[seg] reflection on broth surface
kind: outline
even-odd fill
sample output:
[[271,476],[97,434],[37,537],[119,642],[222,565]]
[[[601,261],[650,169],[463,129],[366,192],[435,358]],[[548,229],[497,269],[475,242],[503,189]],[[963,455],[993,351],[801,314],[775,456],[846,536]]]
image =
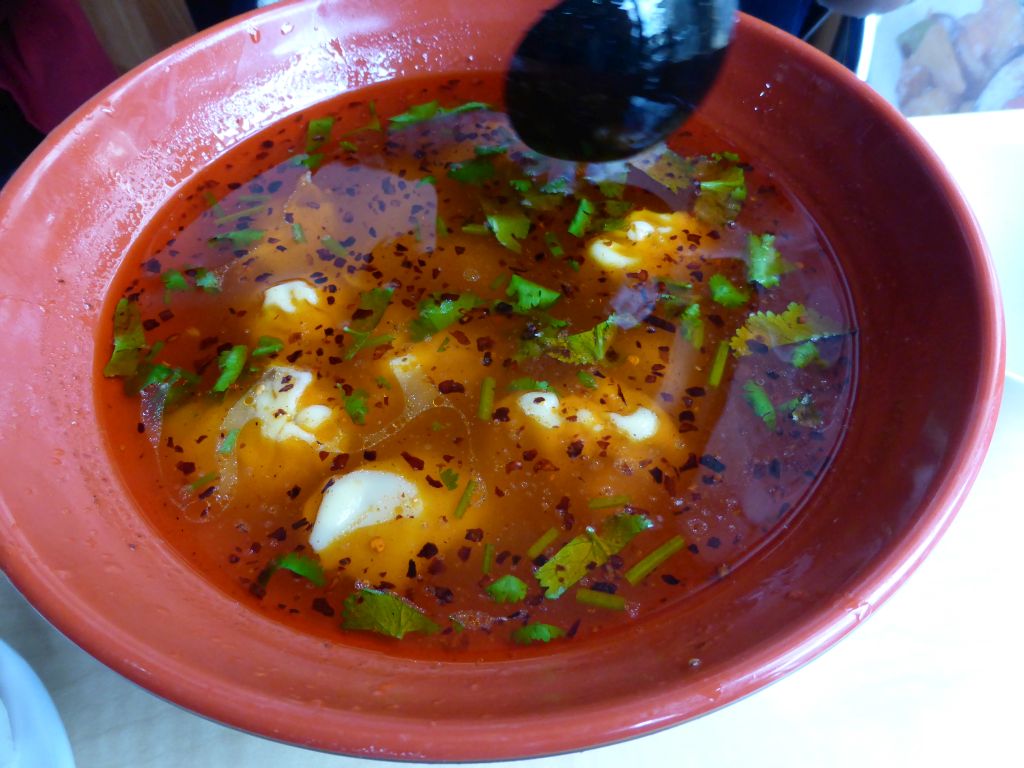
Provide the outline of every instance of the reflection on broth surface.
[[739,565],[792,518],[837,449],[853,391],[854,336],[842,279],[814,223],[761,166],[699,124],[656,152],[627,164],[578,166],[537,156],[517,142],[496,104],[500,77],[473,77],[374,87],[280,125],[233,152],[170,206],[126,262],[111,298],[114,353],[100,362],[108,379],[100,393],[115,450],[148,518],[197,568],[239,600],[308,632],[405,653],[497,652],[513,643],[578,642],[679,602]]

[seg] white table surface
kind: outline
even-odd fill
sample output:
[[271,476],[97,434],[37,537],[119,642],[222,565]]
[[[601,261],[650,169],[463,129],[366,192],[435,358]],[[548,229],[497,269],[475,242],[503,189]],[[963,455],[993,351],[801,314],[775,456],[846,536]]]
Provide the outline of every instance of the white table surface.
[[[914,122],[944,160],[973,205],[990,244],[1002,280],[1010,342],[1007,387],[992,449],[972,492],[944,539],[906,585],[860,628],[828,653],[774,686],[705,718],[636,741],[576,754],[516,763],[521,768],[548,768],[679,765],[724,768],[838,768],[872,766],[1023,766],[1018,695],[1024,684],[1021,596],[1015,567],[1024,535],[1024,509],[1014,475],[1024,470],[1024,247],[1024,115],[1024,111],[925,118]],[[271,742],[214,724],[158,699],[100,664],[60,635],[32,610],[4,577],[0,576],[0,636],[30,663],[47,686],[64,721],[79,768],[165,768],[218,766],[330,768],[383,767],[393,764],[326,755]],[[0,749],[0,768],[14,761]]]

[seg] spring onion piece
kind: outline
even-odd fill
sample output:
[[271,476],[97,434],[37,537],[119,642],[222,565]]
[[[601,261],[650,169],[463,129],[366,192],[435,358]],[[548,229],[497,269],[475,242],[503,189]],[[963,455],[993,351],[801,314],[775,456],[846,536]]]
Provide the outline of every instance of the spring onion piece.
[[588,508],[593,510],[604,509],[628,505],[630,502],[630,497],[627,495],[615,495],[613,496],[598,497],[589,500],[587,504]]
[[756,381],[750,380],[744,383],[744,398],[754,412],[765,424],[770,430],[775,431],[777,424],[776,411],[766,391]]
[[595,211],[594,205],[586,198],[580,198],[579,204],[571,222],[568,228],[569,233],[578,238],[582,238],[589,229],[592,217]]
[[482,573],[485,575],[490,575],[493,565],[495,550],[493,543],[487,542],[484,546],[482,561]]
[[493,377],[488,376],[481,381],[480,397],[477,414],[479,419],[489,422],[493,410],[496,382]]
[[217,452],[222,455],[228,455],[234,450],[240,430],[241,429],[233,429],[226,434],[218,447]]
[[284,345],[283,341],[275,337],[269,336],[260,336],[255,347],[251,353],[251,357],[255,357],[266,356],[277,352],[283,349]]
[[529,560],[533,560],[537,557],[554,541],[558,534],[558,530],[552,527],[539,537],[527,550],[526,555]]
[[248,348],[244,345],[235,345],[230,349],[223,352],[218,356],[218,365],[221,372],[212,389],[215,393],[225,392],[238,379],[242,372],[248,356]]
[[625,577],[628,583],[635,586],[677,552],[685,546],[685,540],[679,535],[673,537],[639,561],[626,572]]
[[721,383],[724,373],[729,351],[729,342],[721,341],[718,345],[709,376],[708,382],[710,387],[718,387]]
[[576,590],[575,597],[576,601],[582,604],[605,609],[623,611],[626,606],[626,602],[624,598],[620,596],[599,591],[581,588]]
[[472,496],[477,484],[475,480],[471,479],[467,483],[466,487],[459,499],[453,514],[456,519],[461,519],[467,510],[471,502]]

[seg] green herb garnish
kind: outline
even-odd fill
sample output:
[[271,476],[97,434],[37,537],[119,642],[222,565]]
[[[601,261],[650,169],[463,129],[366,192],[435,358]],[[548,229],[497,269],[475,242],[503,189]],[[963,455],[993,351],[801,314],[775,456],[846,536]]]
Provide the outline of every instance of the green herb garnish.
[[251,353],[251,358],[259,357],[273,354],[283,349],[284,345],[283,341],[275,337],[269,336],[260,336],[255,347]]
[[494,560],[495,548],[493,543],[487,542],[484,546],[481,566],[482,572],[485,576],[490,575]]
[[443,117],[472,111],[490,109],[488,104],[481,102],[467,102],[452,108],[442,108],[437,100],[412,106],[408,110],[389,119],[389,131],[400,130],[410,126],[430,120]]
[[208,293],[216,293],[220,291],[221,287],[221,280],[215,273],[205,268],[200,267],[196,269],[194,278],[196,287]]
[[718,387],[721,383],[724,373],[726,364],[728,359],[729,343],[725,341],[721,341],[717,346],[715,356],[713,360],[711,370],[709,374],[708,383],[710,387]]
[[113,321],[113,352],[103,371],[104,377],[133,376],[137,372],[140,360],[140,352],[145,346],[145,338],[139,305],[123,297],[116,304]]
[[728,308],[736,308],[745,305],[750,298],[747,292],[735,286],[728,278],[721,274],[713,274],[709,281],[709,286],[712,300],[721,305]]
[[477,415],[480,420],[490,421],[493,408],[496,382],[493,377],[487,376],[481,382],[480,396]]
[[393,594],[373,589],[364,588],[346,598],[343,605],[342,618],[342,627],[346,629],[371,631],[399,639],[403,638],[408,632],[437,633],[440,628],[413,604]]
[[630,502],[630,497],[627,495],[618,495],[598,497],[588,500],[587,505],[589,509],[597,510],[598,509],[605,509],[622,506],[627,506]]
[[324,571],[318,560],[292,552],[289,552],[271,561],[258,577],[258,582],[265,587],[273,574],[281,570],[285,570],[304,578],[317,586],[323,586],[326,582]]
[[552,625],[540,623],[533,623],[516,629],[512,634],[512,640],[518,644],[526,645],[538,642],[542,642],[546,643],[552,640],[564,637],[566,633],[561,629]]
[[372,337],[372,332],[378,325],[390,303],[393,292],[392,288],[374,288],[360,294],[358,308],[350,323],[343,328],[344,332],[352,337],[353,342],[344,355],[344,360],[350,360],[364,348],[370,348],[388,343],[394,340],[394,336],[389,334]]
[[529,560],[533,560],[537,557],[557,538],[558,532],[556,528],[552,527],[539,537],[527,550],[526,555]]
[[506,388],[511,391],[555,391],[548,381],[540,381],[525,377],[513,380],[506,385]]
[[240,431],[240,429],[233,429],[225,435],[217,449],[217,453],[224,455],[228,455],[232,453],[235,447]]
[[186,292],[192,289],[183,275],[178,270],[172,269],[166,271],[160,276],[165,288],[165,303],[170,302],[170,294],[174,292]]
[[488,229],[494,234],[496,238],[503,246],[516,253],[521,253],[521,246],[519,240],[526,237],[529,233],[531,225],[530,219],[522,214],[495,214],[486,215]]
[[602,525],[599,533],[589,526],[585,533],[572,539],[549,560],[536,571],[535,575],[549,599],[557,598],[587,574],[590,568],[602,565],[614,554],[618,553],[640,532],[652,527],[653,523],[643,515],[620,513],[607,519]]
[[685,546],[685,540],[679,535],[673,537],[650,553],[634,565],[626,572],[625,577],[628,583],[635,586],[640,583],[643,579]]
[[220,374],[213,386],[212,391],[217,392],[224,392],[238,379],[242,372],[248,356],[248,348],[244,345],[235,345],[230,349],[220,353],[218,357],[218,363]]
[[598,385],[596,378],[589,373],[583,370],[579,370],[577,373],[578,380],[588,389],[596,389]]
[[483,156],[464,161],[451,164],[447,171],[447,176],[459,182],[477,186],[495,175],[495,169],[491,157]]
[[458,486],[459,478],[459,474],[450,468],[446,467],[440,471],[440,477],[441,481],[448,490],[455,490]]
[[546,309],[550,307],[561,298],[561,293],[547,288],[524,278],[517,274],[513,274],[506,289],[506,296],[514,298],[513,310],[521,315],[537,309]]
[[265,234],[265,230],[253,229],[243,229],[215,235],[208,239],[211,244],[224,242],[229,242],[233,245],[240,247],[246,247],[262,239]]
[[843,334],[839,326],[827,318],[797,303],[790,303],[785,311],[779,314],[770,311],[753,313],[749,316],[743,326],[739,328],[730,341],[733,351],[740,356],[752,353],[747,342],[756,341],[770,348],[809,341],[814,341]]
[[334,117],[318,118],[310,121],[307,128],[307,134],[306,153],[313,153],[320,149],[329,138],[331,130],[334,124]]
[[748,236],[748,280],[769,288],[779,286],[779,276],[791,270],[791,266],[781,258],[779,251],[774,247],[775,235],[767,234],[759,236],[752,234]]
[[795,347],[790,361],[795,368],[804,368],[813,363],[823,367],[826,365],[820,356],[817,347],[813,341],[808,341]]
[[626,602],[624,598],[620,596],[590,589],[581,588],[576,590],[575,595],[576,601],[582,604],[605,609],[623,611],[626,606]]
[[193,492],[199,491],[202,488],[208,486],[212,483],[217,480],[218,476],[217,472],[210,472],[204,474],[188,485]]
[[580,198],[577,209],[568,228],[568,232],[578,238],[582,238],[590,228],[591,220],[595,210],[594,205],[586,198]]
[[561,341],[552,342],[543,350],[548,356],[563,362],[579,365],[593,365],[603,360],[614,337],[616,330],[613,316],[589,330],[567,336]]
[[366,421],[366,416],[369,409],[369,394],[365,391],[361,389],[356,389],[350,394],[343,394],[342,397],[344,409],[351,419],[354,424],[361,425],[365,425]]
[[692,304],[681,314],[681,327],[685,338],[698,350],[702,349],[704,338],[704,325],[699,304]]
[[526,597],[527,589],[527,585],[522,580],[511,574],[505,574],[486,587],[486,591],[493,600],[499,603],[512,603],[521,601]]
[[755,413],[773,432],[776,428],[777,422],[775,408],[763,387],[751,379],[744,384],[744,397]]
[[476,488],[477,484],[475,480],[470,479],[467,484],[457,503],[453,514],[456,519],[461,519],[467,511],[472,500],[472,496]]
[[421,341],[446,328],[459,320],[465,312],[476,307],[480,303],[478,298],[472,294],[467,293],[453,298],[447,298],[433,297],[420,303],[418,316],[411,322],[409,329],[413,341]]

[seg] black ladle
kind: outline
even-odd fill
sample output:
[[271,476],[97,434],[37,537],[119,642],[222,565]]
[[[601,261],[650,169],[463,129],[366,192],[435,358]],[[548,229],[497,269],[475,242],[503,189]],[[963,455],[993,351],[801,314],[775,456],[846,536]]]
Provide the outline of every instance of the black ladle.
[[588,162],[616,160],[632,156],[662,141],[681,125],[705,95],[717,75],[730,40],[736,12],[736,0],[564,0],[546,12],[527,33],[513,57],[506,82],[506,105],[514,128],[526,145],[544,154],[563,159]]

